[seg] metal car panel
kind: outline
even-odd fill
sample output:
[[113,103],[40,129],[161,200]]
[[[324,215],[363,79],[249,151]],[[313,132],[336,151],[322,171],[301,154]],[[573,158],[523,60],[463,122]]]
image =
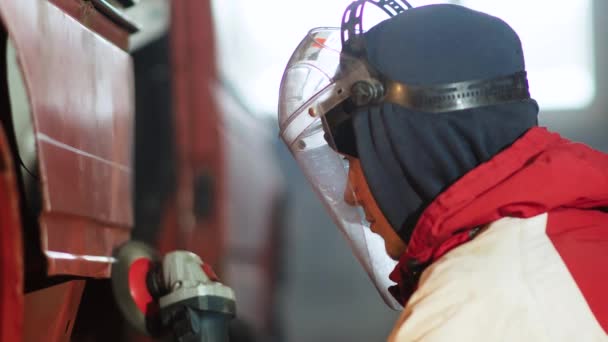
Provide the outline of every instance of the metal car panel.
[[0,129],[0,341],[20,341],[22,334],[23,306],[23,266],[21,224],[19,206],[19,195],[10,148],[6,138],[4,130]]
[[[83,276],[106,277],[110,275],[111,257],[113,248],[128,239],[132,225],[131,163],[133,103],[133,82],[131,58],[125,51],[83,24],[97,18],[90,11],[84,14],[89,16],[78,20],[50,2],[34,0],[0,0],[0,14],[15,48],[29,98],[39,165],[40,184],[43,198],[42,213],[40,217],[41,244],[48,261],[48,275],[65,274]],[[74,1],[56,1],[68,9]]]

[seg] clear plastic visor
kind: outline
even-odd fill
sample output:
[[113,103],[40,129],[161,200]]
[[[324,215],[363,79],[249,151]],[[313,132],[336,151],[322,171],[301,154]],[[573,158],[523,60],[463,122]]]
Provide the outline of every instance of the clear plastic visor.
[[349,204],[345,198],[357,198],[353,186],[349,181],[349,166],[344,157],[331,148],[328,140],[333,141],[330,132],[323,129],[324,115],[330,110],[350,96],[350,87],[358,80],[370,78],[363,62],[340,54],[340,30],[328,28],[312,29],[298,47],[291,58],[284,74],[280,90],[279,121],[281,136],[336,224],[348,241],[354,253],[374,284],[384,300],[392,308],[400,310],[401,306],[387,290],[393,284],[388,277],[397,263],[387,255],[382,238],[371,231],[370,225],[365,219],[365,214],[361,207],[354,203]]

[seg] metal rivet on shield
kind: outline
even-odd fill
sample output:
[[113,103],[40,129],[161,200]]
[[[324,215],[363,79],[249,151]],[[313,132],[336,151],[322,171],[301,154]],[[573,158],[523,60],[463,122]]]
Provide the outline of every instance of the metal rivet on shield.
[[302,150],[306,149],[306,145],[307,146],[305,141],[301,140],[299,140],[298,143],[298,147]]

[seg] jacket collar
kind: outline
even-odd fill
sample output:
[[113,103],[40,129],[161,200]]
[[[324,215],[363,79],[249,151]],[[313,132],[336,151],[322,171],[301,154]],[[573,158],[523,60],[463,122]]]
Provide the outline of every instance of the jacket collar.
[[[415,289],[419,275],[427,266],[452,249],[470,240],[480,227],[506,216],[523,217],[532,217],[570,200],[576,195],[563,192],[563,187],[556,186],[538,187],[543,182],[558,182],[565,178],[572,178],[564,168],[573,162],[568,154],[564,155],[559,147],[574,144],[543,128],[533,127],[509,147],[498,154],[492,159],[469,172],[437,197],[425,210],[418,221],[407,249],[389,278],[398,284],[390,289],[392,294],[402,303],[406,302]],[[608,168],[608,157],[604,159]],[[579,149],[586,146],[577,144]]]

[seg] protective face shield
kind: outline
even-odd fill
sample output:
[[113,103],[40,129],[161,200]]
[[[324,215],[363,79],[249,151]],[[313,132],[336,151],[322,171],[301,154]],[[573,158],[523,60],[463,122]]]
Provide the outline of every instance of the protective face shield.
[[[396,263],[386,254],[382,238],[371,232],[360,207],[351,206],[345,202],[345,192],[354,190],[348,188],[348,164],[341,155],[334,150],[328,141],[332,141],[324,128],[327,124],[324,114],[349,97],[349,84],[360,78],[365,77],[365,70],[356,59],[340,55],[340,29],[320,28],[310,31],[300,44],[289,63],[284,75],[280,93],[279,123],[282,137],[335,222],[349,242],[353,251],[387,304],[396,309],[400,307],[387,290],[392,284],[388,277]],[[340,70],[341,58],[348,60],[351,71],[344,80],[335,77]]]
[[525,72],[490,80],[481,80],[429,86],[412,86],[394,81],[374,69],[367,60],[361,21],[364,3],[369,2],[379,7],[392,17],[411,7],[405,1],[403,6],[393,0],[360,0],[352,3],[345,12],[341,28],[318,28],[310,31],[295,50],[285,70],[280,88],[279,111],[280,134],[309,181],[336,223],[348,240],[355,254],[387,304],[395,310],[401,307],[387,290],[392,284],[388,277],[396,263],[387,255],[382,238],[372,232],[361,208],[345,203],[345,193],[350,192],[356,198],[348,182],[348,163],[344,161],[343,153],[357,157],[355,138],[349,129],[350,115],[358,109],[387,102],[425,112],[446,112],[529,98]]

